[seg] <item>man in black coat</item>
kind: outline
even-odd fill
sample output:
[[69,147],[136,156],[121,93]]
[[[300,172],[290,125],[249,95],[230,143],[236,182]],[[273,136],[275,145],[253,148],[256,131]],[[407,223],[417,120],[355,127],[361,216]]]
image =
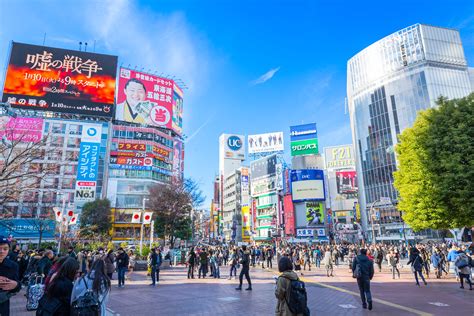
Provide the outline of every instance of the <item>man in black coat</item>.
[[242,246],[241,259],[240,264],[242,264],[242,268],[239,277],[239,287],[236,288],[236,290],[242,290],[243,276],[245,275],[248,285],[247,291],[251,291],[252,289],[251,280],[249,275],[250,259],[250,251],[248,251],[245,245]]
[[372,298],[370,288],[370,281],[373,277],[374,273],[374,267],[373,263],[367,256],[367,249],[361,249],[359,254],[355,259],[352,264],[352,270],[355,278],[356,276],[363,307],[365,310],[368,306],[368,310],[372,310]]
[[10,316],[10,303],[9,299],[12,294],[16,293],[20,290],[21,286],[19,278],[19,269],[17,263],[7,258],[10,248],[10,243],[8,239],[0,235],[0,315],[5,316]]
[[190,278],[194,279],[194,268],[196,261],[196,252],[195,254],[193,246],[190,250],[187,260],[188,268],[188,273],[187,278],[190,279]]

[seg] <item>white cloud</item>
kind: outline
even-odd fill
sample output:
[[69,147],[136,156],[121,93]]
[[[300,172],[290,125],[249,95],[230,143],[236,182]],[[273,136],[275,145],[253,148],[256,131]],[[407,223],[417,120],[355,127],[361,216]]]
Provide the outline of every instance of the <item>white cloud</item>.
[[280,70],[280,67],[275,68],[271,69],[257,79],[251,82],[251,85],[255,85],[262,84],[271,79],[275,74],[277,72]]

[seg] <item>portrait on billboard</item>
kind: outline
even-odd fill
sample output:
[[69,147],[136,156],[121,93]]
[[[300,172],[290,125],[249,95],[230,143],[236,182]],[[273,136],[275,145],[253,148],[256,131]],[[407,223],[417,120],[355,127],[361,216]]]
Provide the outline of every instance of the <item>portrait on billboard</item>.
[[358,189],[356,171],[337,171],[336,174],[337,193],[344,196],[346,198],[357,198]]
[[283,132],[273,132],[275,133],[270,133],[254,135],[248,135],[248,146],[249,154],[256,153],[269,152],[282,151],[284,150],[283,137]]
[[117,100],[117,105],[115,115],[115,120],[146,125],[157,126],[165,128],[172,129],[179,134],[182,132],[182,111],[183,103],[181,90],[175,85],[173,80],[168,79],[128,69],[121,68],[119,76]]
[[307,226],[315,226],[324,225],[324,208],[323,203],[317,202],[306,202],[306,218]]

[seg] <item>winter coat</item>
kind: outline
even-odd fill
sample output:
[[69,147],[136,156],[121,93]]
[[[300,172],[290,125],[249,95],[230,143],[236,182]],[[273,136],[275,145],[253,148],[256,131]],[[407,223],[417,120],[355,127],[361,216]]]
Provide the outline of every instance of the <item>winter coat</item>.
[[409,260],[407,263],[407,265],[411,264],[414,271],[422,271],[423,263],[423,261],[419,253],[412,253],[410,256]]
[[115,267],[114,264],[115,258],[113,254],[111,253],[109,254],[108,254],[104,257],[105,267],[106,273],[109,274],[113,273],[115,271]]
[[431,257],[431,261],[434,267],[436,268],[440,265],[441,259],[440,255],[436,253],[433,253]]
[[39,260],[39,261],[37,265],[37,273],[41,275],[41,274],[47,276],[52,266],[52,262],[48,257],[44,256]]
[[127,270],[129,263],[129,256],[124,252],[117,254],[116,260],[117,268],[126,268]]
[[469,257],[464,253],[460,253],[457,257],[455,263],[461,260],[467,260],[468,263],[470,263],[466,266],[460,269],[458,268],[459,273],[462,274],[467,275],[471,275],[471,269],[472,259]]
[[65,277],[57,277],[50,285],[46,294],[44,295],[50,295],[48,296],[56,298],[62,303],[58,310],[53,315],[62,316],[66,316],[70,315],[70,309],[71,296],[73,288],[73,281]]
[[394,255],[389,255],[389,262],[392,267],[396,267],[399,262],[399,260],[398,256]]
[[275,316],[291,316],[304,315],[302,314],[295,314],[291,312],[286,301],[288,300],[291,283],[291,280],[298,280],[297,274],[293,271],[284,271],[278,278],[276,287],[275,291],[275,295],[277,299],[277,304],[275,312]]
[[374,269],[373,262],[365,255],[358,255],[353,262],[352,267],[352,271],[354,272],[356,268],[356,265],[359,264],[360,268],[361,275],[361,279],[367,279],[371,280],[373,277],[374,273]]

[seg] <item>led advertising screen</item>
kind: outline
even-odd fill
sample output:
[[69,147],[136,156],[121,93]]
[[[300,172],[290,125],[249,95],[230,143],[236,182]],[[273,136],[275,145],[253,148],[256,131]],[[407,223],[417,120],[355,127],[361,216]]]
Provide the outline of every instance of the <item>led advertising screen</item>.
[[315,226],[324,225],[324,206],[322,202],[307,202],[305,203],[306,207],[306,223],[308,227]]
[[325,200],[324,178],[324,174],[322,170],[291,170],[291,186],[292,190],[293,201],[298,202],[312,200]]
[[19,43],[13,42],[5,80],[2,101],[10,103],[12,107],[26,109],[67,113],[106,117],[112,117],[115,93],[115,87],[117,63],[117,56],[107,55]]
[[182,115],[183,103],[182,92],[172,80],[137,71],[124,68],[120,68],[117,98],[117,105],[115,115],[116,120],[173,129],[176,133],[181,134],[182,130]]
[[283,132],[275,132],[271,133],[252,135],[248,135],[248,150],[249,154],[257,153],[270,152],[283,151],[284,147]]

